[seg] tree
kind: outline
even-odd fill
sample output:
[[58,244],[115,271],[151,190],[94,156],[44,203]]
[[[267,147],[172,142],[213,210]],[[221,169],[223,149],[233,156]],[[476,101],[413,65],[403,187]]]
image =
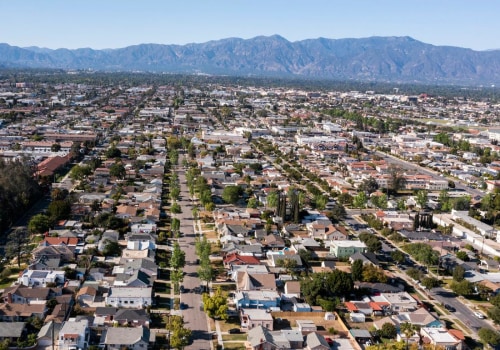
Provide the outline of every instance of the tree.
[[472,295],[475,291],[473,283],[470,282],[466,280],[461,280],[463,281],[457,282],[453,281],[450,286],[451,287],[452,291],[459,295],[463,296],[467,296]]
[[314,197],[314,201],[316,209],[320,210],[324,210],[328,201],[328,197],[324,195],[321,194]]
[[347,205],[347,206],[351,205],[353,201],[353,197],[348,193],[347,192],[345,193],[341,193],[337,198],[339,203],[343,205]]
[[470,206],[471,198],[470,196],[460,196],[462,197],[455,198],[453,201],[453,209],[460,211],[464,211],[469,210]]
[[364,232],[358,235],[358,236],[360,240],[366,244],[368,251],[375,253],[381,250],[382,246],[382,244],[379,238],[371,233]]
[[103,255],[108,256],[117,256],[121,255],[121,247],[120,247],[118,242],[108,240],[103,250]]
[[50,221],[49,217],[43,214],[35,214],[30,220],[28,224],[28,229],[30,233],[35,234],[40,234],[44,233],[48,231],[50,227]]
[[200,266],[197,271],[198,272],[198,276],[201,281],[205,281],[208,288],[209,283],[213,280],[214,276],[214,272],[213,268],[210,263],[207,263],[200,260]]
[[111,158],[117,158],[121,157],[121,150],[115,147],[117,146],[114,145],[109,148],[108,149],[105,154],[108,159]]
[[179,231],[180,227],[180,220],[177,218],[172,218],[171,221],[171,230],[175,232]]
[[22,228],[18,228],[13,231],[7,236],[6,252],[9,257],[17,257],[18,268],[21,264],[21,260],[23,253],[27,247],[29,240],[29,235],[27,230]]
[[174,315],[166,316],[167,320],[165,320],[167,330],[169,331],[169,345],[171,348],[182,349],[187,345],[192,334],[192,331],[189,329],[184,327],[184,321],[182,316]]
[[305,266],[309,266],[309,262],[313,259],[313,255],[311,251],[307,249],[299,249],[298,253],[302,261]]
[[51,145],[51,152],[59,152],[61,149],[61,145],[59,143],[55,143]]
[[81,180],[88,176],[92,174],[92,170],[90,166],[86,165],[75,165],[71,170],[70,174],[70,178],[76,180]]
[[227,296],[222,291],[219,286],[211,297],[209,293],[203,293],[202,298],[204,310],[209,317],[213,318],[226,320],[228,317],[227,311],[228,309],[227,300]]
[[181,270],[172,270],[170,273],[170,279],[174,286],[174,290],[177,291],[178,291],[179,284],[183,281],[184,275],[183,271]]
[[394,324],[388,322],[383,324],[380,330],[380,336],[384,338],[391,339],[392,339],[396,338],[397,332],[397,330]]
[[439,280],[433,277],[424,277],[421,282],[424,287],[428,290],[439,286],[440,284]]
[[394,166],[391,166],[389,170],[390,176],[389,185],[389,189],[393,191],[395,193],[402,189],[404,189],[406,185],[406,179],[404,175],[400,169]]
[[416,198],[416,202],[419,206],[420,208],[425,209],[428,201],[428,194],[427,190],[419,190],[417,193]]
[[361,281],[363,276],[363,261],[360,259],[358,259],[354,261],[351,267],[351,271],[352,277],[354,281]]
[[235,204],[238,200],[243,192],[242,188],[240,186],[230,185],[225,187],[222,193],[222,199],[227,203],[231,204]]
[[326,273],[315,273],[309,278],[303,279],[301,282],[301,291],[307,302],[314,305],[318,303],[320,299],[333,301],[341,296],[348,295],[353,289],[354,284],[350,274],[335,269],[334,271]]
[[482,328],[478,331],[478,335],[481,341],[484,345],[489,345],[493,347],[495,347],[500,344],[500,334],[496,331],[489,328]]
[[416,326],[408,322],[406,322],[401,324],[400,325],[400,331],[405,335],[406,343],[406,347],[408,350],[408,342],[409,338],[413,336],[416,332],[418,330],[418,326]]
[[171,213],[176,214],[178,214],[182,212],[182,210],[180,206],[177,202],[176,202],[172,203],[172,204],[170,209]]
[[249,199],[247,204],[247,208],[252,208],[254,209],[258,207],[258,202],[256,198],[253,197]]
[[119,163],[112,164],[110,168],[109,167],[109,172],[110,176],[121,179],[124,179],[126,175],[126,170],[123,164],[121,162]]
[[354,207],[362,209],[366,207],[367,199],[365,192],[360,192],[353,198],[353,202],[352,202]]
[[500,324],[500,308],[497,306],[496,306],[492,308],[489,308],[487,312],[488,316],[496,325]]
[[366,264],[363,266],[362,279],[365,282],[375,282],[386,283],[387,281],[387,277],[385,274],[383,269],[374,266],[374,265],[370,264]]
[[370,200],[373,205],[378,208],[383,209],[387,209],[388,204],[387,195],[385,194],[381,194],[377,196],[373,195]]
[[175,270],[182,269],[185,265],[185,251],[181,250],[180,246],[178,242],[175,242],[173,248],[170,260],[170,266]]
[[379,186],[377,182],[374,178],[370,176],[368,179],[363,180],[358,189],[367,193],[370,194],[378,190]]
[[287,274],[288,274],[292,273],[297,266],[297,261],[293,259],[287,258],[283,258],[285,259],[277,259],[276,264],[277,267],[281,267],[285,269]]
[[398,264],[402,264],[405,260],[405,255],[399,250],[395,250],[391,252],[391,256],[394,262]]
[[464,280],[465,273],[465,269],[462,266],[458,265],[454,267],[453,272],[453,280],[456,282],[460,282]]
[[56,221],[56,220],[65,219],[69,218],[69,217],[71,213],[71,202],[67,199],[65,200],[60,200],[52,201],[49,205],[47,209],[47,211],[50,217],[50,219]]
[[279,198],[279,192],[277,191],[272,191],[268,194],[267,199],[267,206],[271,208],[276,208],[278,204]]

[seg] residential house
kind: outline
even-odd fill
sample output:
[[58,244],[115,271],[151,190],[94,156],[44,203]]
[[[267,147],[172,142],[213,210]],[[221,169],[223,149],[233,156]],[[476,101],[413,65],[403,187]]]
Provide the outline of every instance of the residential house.
[[233,265],[232,264],[231,269],[228,273],[233,281],[236,281],[238,278],[238,274],[243,272],[245,271],[251,274],[258,274],[256,273],[268,274],[269,272],[268,267],[264,265]]
[[5,288],[0,298],[6,303],[31,304],[29,303],[43,302],[58,295],[61,295],[61,290],[54,288],[33,288],[22,285],[14,285],[14,286]]
[[367,251],[367,247],[366,244],[360,241],[352,241],[348,240],[342,241],[331,241],[330,249],[330,253],[340,259],[347,258],[354,254],[354,253],[359,252],[363,253]]
[[52,345],[54,340],[56,340],[58,336],[62,323],[57,323],[53,321],[49,321],[51,322],[46,322],[42,327],[38,333],[37,338],[37,345],[40,347],[48,347]]
[[264,309],[254,309],[242,308],[240,311],[241,327],[250,330],[255,327],[261,326],[269,330],[273,330],[273,318],[271,314]]
[[12,345],[16,344],[17,340],[25,338],[27,333],[26,322],[2,322],[0,329],[0,342],[4,343],[5,341],[9,341]]
[[156,250],[155,238],[148,232],[143,233],[132,233],[127,236],[127,249],[132,250]]
[[465,339],[463,335],[460,331],[456,332],[445,328],[434,328],[424,327],[420,329],[420,333],[422,340],[424,344],[430,344],[434,346],[450,350],[462,350],[464,345],[464,341]]
[[78,301],[80,305],[84,306],[93,304],[95,300],[98,293],[97,289],[91,286],[86,286],[81,288],[78,292],[76,296],[76,300]]
[[41,286],[46,287],[48,283],[59,284],[63,284],[65,281],[65,271],[29,270],[25,270],[22,275],[18,279],[18,283],[27,286],[31,287],[32,286],[36,287]]
[[292,330],[272,331],[261,326],[257,326],[249,330],[247,337],[247,343],[252,350],[269,350],[292,349],[303,349],[304,345],[304,341],[302,333],[296,330]]
[[407,322],[417,326],[431,328],[438,328],[443,327],[443,322],[438,319],[438,317],[432,314],[424,308],[419,308],[412,312],[402,312],[397,315],[392,316],[399,324]]
[[301,298],[301,296],[300,281],[288,281],[285,283],[284,290],[284,294],[285,294],[287,298],[293,298],[293,297],[297,298]]
[[306,345],[305,349],[308,350],[330,350],[330,346],[323,336],[323,335],[320,334],[316,332],[311,332],[307,334],[306,339]]
[[90,330],[88,321],[85,317],[78,320],[72,318],[65,322],[64,322],[59,332],[57,340],[58,350],[66,350],[85,349],[87,348],[90,336]]
[[56,245],[50,246],[44,245],[40,245],[31,252],[33,259],[37,260],[43,257],[50,258],[57,258],[64,262],[72,262],[75,258],[74,249],[76,248],[63,245]]
[[114,230],[106,230],[102,235],[101,239],[99,240],[97,248],[100,252],[104,251],[107,244],[111,242],[115,243],[118,242],[119,238],[119,232]]
[[370,252],[366,252],[362,253],[361,252],[357,252],[355,253],[349,257],[349,261],[352,265],[356,260],[361,260],[363,263],[363,265],[369,264],[370,265],[377,267],[379,266],[379,262],[374,253]]
[[118,309],[113,317],[113,322],[120,326],[131,327],[139,327],[143,326],[149,328],[150,322],[150,318],[148,314],[145,309]]
[[155,280],[158,274],[158,266],[152,258],[139,258],[137,259],[129,259],[123,264],[123,268],[124,272],[136,270],[139,270],[149,276],[151,280]]
[[2,303],[0,306],[0,321],[5,322],[28,321],[31,317],[36,317],[43,320],[47,311],[46,303],[40,304],[18,304]]
[[104,280],[106,275],[108,272],[106,269],[102,268],[91,268],[89,271],[87,278],[87,281],[93,281],[100,282]]
[[132,270],[121,273],[117,273],[113,286],[118,287],[134,287],[138,288],[145,287],[152,287],[153,283],[150,277],[145,273],[140,270]]
[[237,309],[246,308],[260,308],[264,309],[275,308],[279,307],[280,303],[280,295],[275,291],[268,291],[251,290],[247,291],[240,291],[236,292],[234,298]]
[[236,288],[238,291],[249,290],[269,290],[276,291],[277,289],[276,282],[274,274],[266,273],[256,273],[254,274],[247,271],[239,271],[236,275]]
[[109,327],[103,334],[101,340],[101,344],[105,346],[107,350],[122,350],[126,348],[130,350],[141,350],[148,349],[151,342],[152,344],[151,338],[155,336],[155,333],[151,334],[150,330],[147,327],[141,326],[136,328],[122,327]]
[[41,255],[38,259],[34,259],[30,264],[28,267],[29,270],[57,270],[61,268],[61,264],[62,262],[60,257],[50,257],[46,255]]
[[268,252],[267,255],[269,263],[269,266],[276,267],[286,267],[286,265],[285,261],[287,260],[294,261],[293,269],[294,268],[299,268],[303,267],[302,260],[299,254],[293,254],[289,253],[283,254],[283,250],[278,252]]
[[236,254],[230,254],[225,257],[223,261],[225,268],[229,268],[234,265],[258,265],[260,264],[260,260],[255,257],[251,256],[247,256],[241,255],[234,253]]
[[114,307],[131,308],[141,308],[152,304],[152,287],[111,287],[108,295],[106,298],[106,304],[110,305]]
[[379,295],[371,297],[372,301],[379,303],[387,303],[388,307],[393,313],[397,313],[407,311],[415,311],[418,307],[418,303],[409,293],[405,292],[398,293],[382,293]]
[[270,234],[263,238],[263,244],[266,248],[271,249],[281,249],[285,248],[285,243],[282,237],[272,234]]

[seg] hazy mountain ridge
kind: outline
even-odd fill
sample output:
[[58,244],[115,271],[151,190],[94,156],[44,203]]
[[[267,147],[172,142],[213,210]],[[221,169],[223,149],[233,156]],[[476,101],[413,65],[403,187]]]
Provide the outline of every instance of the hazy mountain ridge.
[[87,69],[111,71],[139,71],[185,73],[201,73],[225,75],[286,76],[320,79],[409,82],[452,84],[496,84],[500,82],[500,50],[478,51],[455,47],[430,45],[408,37],[375,37],[360,39],[332,39],[320,38],[291,42],[278,35],[267,37],[261,36],[250,39],[229,38],[197,44],[177,45],[141,44],[118,49],[96,50],[85,48],[73,50],[65,49],[54,50],[35,47],[22,48],[0,43],[0,64],[7,67],[36,68]]

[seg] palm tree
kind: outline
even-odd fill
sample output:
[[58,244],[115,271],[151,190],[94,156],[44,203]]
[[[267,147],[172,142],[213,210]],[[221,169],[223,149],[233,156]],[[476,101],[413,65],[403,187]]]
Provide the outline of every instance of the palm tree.
[[400,324],[400,329],[401,333],[404,333],[406,340],[406,350],[408,350],[408,344],[409,338],[419,331],[420,327],[407,322]]

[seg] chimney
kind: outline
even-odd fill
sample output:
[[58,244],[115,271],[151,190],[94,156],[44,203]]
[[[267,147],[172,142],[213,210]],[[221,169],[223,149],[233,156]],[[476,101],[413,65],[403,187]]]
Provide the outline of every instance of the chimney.
[[7,296],[7,302],[9,303],[13,303],[12,298],[12,294],[10,291]]

